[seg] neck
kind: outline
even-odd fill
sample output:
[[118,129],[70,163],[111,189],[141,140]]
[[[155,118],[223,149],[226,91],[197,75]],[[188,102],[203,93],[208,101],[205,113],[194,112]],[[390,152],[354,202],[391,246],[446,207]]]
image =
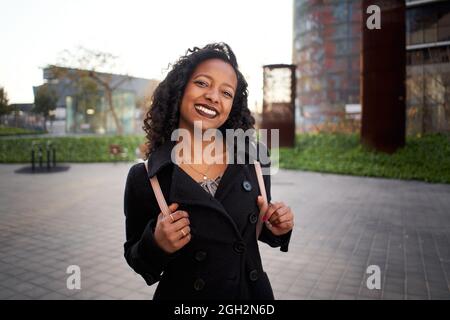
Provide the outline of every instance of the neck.
[[[189,134],[189,138],[191,143],[186,143],[181,150],[180,155],[183,160],[182,162],[193,164],[205,164],[222,163],[226,163],[226,144],[223,140],[215,142],[217,137],[210,140],[204,140],[203,137],[205,130],[195,129],[199,131],[194,131],[194,127],[185,127],[180,124],[179,129],[186,129]],[[184,155],[184,152],[190,152],[190,159],[189,154]],[[191,160],[186,162],[186,158]]]

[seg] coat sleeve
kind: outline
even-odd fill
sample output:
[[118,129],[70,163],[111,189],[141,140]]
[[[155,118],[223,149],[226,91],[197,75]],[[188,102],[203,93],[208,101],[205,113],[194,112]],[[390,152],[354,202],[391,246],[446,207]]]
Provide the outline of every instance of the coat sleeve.
[[169,254],[162,250],[156,243],[153,235],[157,219],[157,214],[149,212],[148,207],[143,206],[142,198],[138,198],[137,187],[146,187],[151,188],[149,184],[142,184],[138,183],[143,179],[137,175],[138,165],[134,165],[130,170],[126,182],[124,196],[124,206],[126,237],[126,241],[124,244],[124,255],[127,262],[132,269],[137,273],[141,275],[149,286],[160,280],[161,274],[167,264],[175,255]]
[[[274,235],[267,227],[265,223],[263,223],[262,231],[259,237],[259,240],[266,243],[272,247],[280,247],[280,251],[287,252],[292,232],[292,230],[287,233],[283,235],[279,236]],[[271,201],[271,175],[267,174],[263,176],[264,182],[266,190],[268,203]],[[261,166],[265,168],[269,168],[271,164],[262,162]],[[259,148],[264,147],[260,145]],[[269,154],[267,150],[267,154]]]

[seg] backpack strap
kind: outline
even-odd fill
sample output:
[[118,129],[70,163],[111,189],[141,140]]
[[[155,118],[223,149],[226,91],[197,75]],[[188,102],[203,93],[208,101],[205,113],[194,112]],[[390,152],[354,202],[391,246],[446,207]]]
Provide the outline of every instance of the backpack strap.
[[[260,163],[256,160],[255,159],[254,164],[256,173],[259,187],[263,200],[263,204],[262,209],[266,208],[268,204],[266,190],[262,173],[262,171]],[[256,237],[258,241],[258,239],[262,230],[263,222],[264,211],[260,210],[256,227]]]
[[[156,197],[157,202],[161,211],[164,217],[165,216],[172,214],[171,213],[168,206],[163,194],[158,180],[156,175],[151,178],[150,179],[150,183],[154,193]],[[145,165],[146,170],[148,173],[148,161],[147,159],[144,163]]]

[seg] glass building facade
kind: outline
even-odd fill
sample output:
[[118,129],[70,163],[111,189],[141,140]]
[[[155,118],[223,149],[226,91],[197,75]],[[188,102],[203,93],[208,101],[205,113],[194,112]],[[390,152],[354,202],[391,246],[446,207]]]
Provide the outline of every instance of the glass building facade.
[[[58,134],[70,133],[107,134],[117,134],[118,130],[113,112],[108,101],[105,89],[90,77],[79,77],[86,71],[50,66],[44,69],[44,78],[58,97],[56,118],[61,124]],[[102,79],[112,87],[112,103],[115,115],[121,128],[123,134],[142,134],[143,118],[147,110],[147,103],[159,81],[112,74],[96,73],[98,78]],[[35,87],[35,92],[39,88]]]
[[[294,0],[294,22],[293,63],[297,65],[297,110],[298,128],[307,131],[331,128],[336,128],[340,122],[344,129],[357,131],[359,126],[357,113],[360,109],[360,56],[362,13],[361,0]],[[432,132],[444,132],[450,130],[450,1],[430,0],[406,0],[407,82],[407,134]]]
[[293,63],[297,65],[297,105],[299,126],[303,131],[320,130],[326,125],[332,125],[340,122],[345,116],[345,110],[359,103],[359,96],[360,82],[359,78],[360,62],[360,48],[361,34],[360,30],[361,18],[361,4],[359,0],[332,0],[328,1],[314,0],[295,0],[294,13],[294,30]]
[[407,1],[407,111],[407,127],[408,133],[413,134],[435,132],[450,132],[450,1]]
[[406,1],[408,7],[407,14],[407,44],[412,45],[417,44],[432,43],[444,41],[450,41],[450,1]]
[[[66,108],[66,132],[73,133],[81,133],[112,134],[117,132],[116,123],[103,94],[99,93],[98,99],[94,99],[92,104],[87,106],[75,96],[65,96]],[[117,116],[121,123],[124,134],[130,134],[135,132],[135,121],[134,116],[135,112],[136,100],[135,94],[131,92],[116,90],[113,94],[113,105],[117,107],[115,111]]]

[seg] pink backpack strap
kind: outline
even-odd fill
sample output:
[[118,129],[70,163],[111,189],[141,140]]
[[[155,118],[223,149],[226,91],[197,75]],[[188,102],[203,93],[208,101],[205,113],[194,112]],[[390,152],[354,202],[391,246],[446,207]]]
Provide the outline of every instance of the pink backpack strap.
[[[262,209],[263,209],[267,208],[268,202],[264,180],[263,178],[261,166],[259,162],[255,160],[254,163],[256,173],[259,187],[263,200],[263,204],[264,202]],[[258,241],[258,239],[262,230],[263,222],[264,210],[260,210],[260,211],[256,227],[256,237]]]
[[[171,213],[168,206],[163,194],[158,180],[156,175],[151,178],[150,179],[150,183],[157,200],[160,209],[164,217],[165,216],[172,214]],[[148,160],[147,160],[143,163],[145,163],[145,167],[148,173]]]

